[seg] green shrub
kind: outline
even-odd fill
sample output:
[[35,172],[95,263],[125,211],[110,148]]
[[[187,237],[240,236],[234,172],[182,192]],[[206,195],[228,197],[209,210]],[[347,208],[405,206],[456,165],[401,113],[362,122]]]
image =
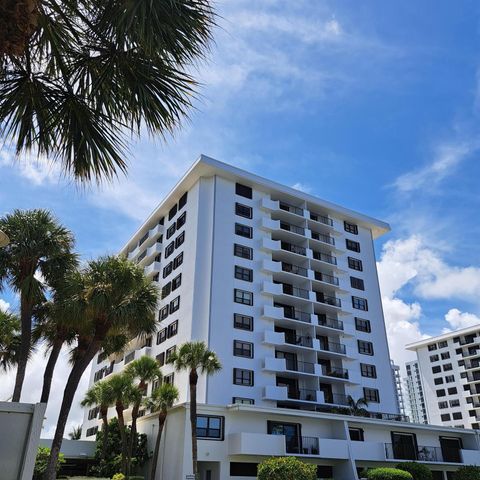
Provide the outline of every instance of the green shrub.
[[125,475],[122,473],[115,473],[117,474],[113,475],[112,480],[125,480]]
[[136,476],[136,475],[134,476],[130,475],[129,478],[129,480],[145,480],[144,476]]
[[258,465],[257,475],[258,480],[316,480],[316,473],[317,469],[316,465],[302,462],[294,457],[273,457],[268,459],[267,459]]
[[[38,447],[33,476],[33,480],[40,480],[45,472],[47,468],[48,461],[50,456],[50,448],[46,447]],[[64,455],[60,452],[57,464],[57,472],[63,463],[65,463]]]
[[401,470],[394,468],[388,468],[385,467],[381,468],[376,468],[368,470],[367,475],[367,480],[412,480],[413,478],[411,474],[407,471]]
[[415,462],[405,462],[397,465],[396,468],[408,472],[413,476],[413,480],[433,480],[433,475],[430,469],[426,466],[422,464]]
[[454,474],[453,478],[455,479],[453,480],[480,480],[480,467],[472,465],[467,465],[469,466],[464,466],[459,468]]

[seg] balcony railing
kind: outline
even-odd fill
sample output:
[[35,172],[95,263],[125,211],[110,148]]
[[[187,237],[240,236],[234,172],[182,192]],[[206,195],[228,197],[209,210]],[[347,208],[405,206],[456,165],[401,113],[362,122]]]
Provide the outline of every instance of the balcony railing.
[[412,444],[402,445],[404,444],[385,444],[386,459],[392,459],[413,460],[427,462],[441,462],[462,463],[461,453],[459,449],[451,448],[445,448],[429,446],[416,446]]
[[297,297],[305,299],[309,299],[309,291],[289,284],[284,284],[283,282],[282,287],[282,292],[285,294],[291,295]]
[[279,201],[279,208],[282,210],[302,216],[303,216],[303,209],[299,207],[294,206],[282,201]]
[[320,350],[327,351],[335,353],[345,354],[346,352],[346,346],[340,343],[330,342],[322,342],[321,340],[320,345]]
[[275,303],[273,307],[282,308],[283,310],[283,314],[285,318],[296,320],[308,323],[311,323],[311,315],[310,313],[298,310],[293,307],[279,304]]
[[316,402],[316,390],[308,389],[288,389],[287,396],[290,399],[308,401]]
[[314,364],[309,362],[298,361],[293,359],[286,359],[286,369],[292,371],[301,372],[303,373],[314,374],[315,370]]
[[137,264],[138,263],[143,260],[146,256],[147,254],[147,250],[145,250],[138,256],[137,260]]
[[324,392],[324,399],[325,403],[330,404],[347,406],[349,405],[348,396],[343,394]]
[[296,274],[307,278],[308,272],[306,268],[284,262],[281,263],[282,269],[282,271]]
[[302,227],[301,227],[291,224],[284,222],[280,222],[280,228],[284,230],[288,231],[301,235],[305,235],[305,229]]
[[285,343],[304,347],[313,348],[313,341],[312,337],[306,336],[301,336],[297,335],[294,337],[287,335],[285,337]]
[[344,325],[342,321],[329,317],[325,315],[318,315],[318,321],[319,325],[339,330],[344,330]]
[[319,455],[319,442],[318,438],[314,437],[294,437],[286,436],[286,453],[292,454],[311,455]]
[[306,248],[288,243],[289,242],[283,242],[282,240],[281,245],[281,249],[287,251],[301,255],[306,256]]
[[370,411],[368,417],[372,418],[393,421],[410,422],[409,416],[400,414],[393,413],[371,412]]
[[331,245],[335,245],[335,240],[333,237],[316,232],[312,231],[311,234],[312,239],[326,243],[330,244]]
[[326,225],[333,226],[333,220],[327,216],[311,212],[310,215],[310,219],[314,221],[316,221],[322,223]]
[[337,265],[337,261],[336,257],[317,251],[313,250],[313,257],[314,259],[335,265]]
[[321,281],[327,283],[338,286],[339,284],[339,280],[337,277],[330,275],[326,274],[322,272],[314,271],[314,276],[315,280]]
[[347,369],[340,368],[336,367],[329,367],[325,365],[321,366],[322,375],[330,377],[343,379],[347,379],[349,378],[349,374]]
[[124,363],[125,365],[133,360],[135,356],[135,352],[133,351],[126,355],[124,359]]
[[337,307],[341,307],[341,300],[333,296],[330,296],[326,295],[322,292],[315,292],[316,294],[316,298],[317,302],[326,304]]

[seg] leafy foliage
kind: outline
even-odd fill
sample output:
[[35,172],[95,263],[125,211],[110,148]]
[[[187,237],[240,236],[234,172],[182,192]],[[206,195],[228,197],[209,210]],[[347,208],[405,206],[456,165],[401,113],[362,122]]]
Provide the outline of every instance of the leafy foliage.
[[[49,457],[50,457],[50,448],[46,447],[38,447],[37,455],[36,457],[34,471],[33,480],[41,480],[46,470]],[[57,463],[57,472],[61,467],[61,465],[65,463],[64,455],[60,453]]]
[[412,480],[413,476],[409,472],[395,468],[381,467],[379,468],[374,468],[367,471],[366,478],[369,480]]
[[397,465],[396,468],[408,472],[413,476],[413,480],[433,480],[433,475],[430,469],[425,465],[415,462],[405,462]]
[[82,431],[82,427],[81,425],[79,426],[73,427],[71,432],[69,434],[69,438],[72,440],[80,440]]
[[125,476],[123,473],[117,473],[114,475],[113,476],[111,480],[125,480],[126,477]]
[[258,465],[257,476],[258,480],[317,480],[316,472],[317,468],[315,464],[307,464],[293,457],[273,457],[268,459],[267,459]]
[[453,475],[454,480],[480,480],[480,467],[473,465],[461,466]]
[[0,309],[0,369],[7,371],[8,370],[17,364],[21,339],[20,334],[20,322],[17,316],[10,312],[5,312]]

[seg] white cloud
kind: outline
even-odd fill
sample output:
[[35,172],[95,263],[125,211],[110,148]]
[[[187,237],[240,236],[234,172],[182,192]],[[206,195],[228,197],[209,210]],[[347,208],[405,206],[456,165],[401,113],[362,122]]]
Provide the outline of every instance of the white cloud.
[[0,311],[6,312],[9,311],[10,307],[10,304],[4,300],[0,298]]
[[466,312],[462,312],[455,308],[449,310],[445,316],[445,320],[449,323],[453,330],[461,329],[480,324],[480,317],[474,314]]
[[309,186],[300,182],[297,182],[290,187],[292,188],[301,191],[305,193],[310,193],[312,192],[312,188]]

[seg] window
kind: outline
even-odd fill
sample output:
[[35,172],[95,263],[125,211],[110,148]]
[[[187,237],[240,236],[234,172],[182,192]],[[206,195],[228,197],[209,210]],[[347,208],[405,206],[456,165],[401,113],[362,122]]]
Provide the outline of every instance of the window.
[[233,355],[236,356],[244,357],[249,358],[253,358],[253,343],[241,341],[239,340],[234,340],[233,347]]
[[348,257],[348,265],[351,269],[359,271],[363,271],[363,265],[361,260],[353,258],[354,257]]
[[168,244],[165,250],[165,258],[168,258],[174,251],[175,246],[173,241],[169,244]]
[[436,385],[440,385],[444,383],[444,381],[442,377],[439,377],[434,379],[434,384]]
[[451,383],[455,382],[455,376],[453,375],[449,375],[445,377],[445,382],[447,383]]
[[163,278],[166,278],[172,271],[172,262],[169,262],[163,269]]
[[460,401],[457,399],[453,399],[455,400],[450,400],[449,403],[450,407],[456,407],[460,406]]
[[446,393],[444,389],[438,389],[440,390],[436,390],[436,395],[437,397],[441,397],[446,396]]
[[349,434],[350,440],[355,441],[364,441],[364,433],[363,429],[359,428],[349,427]]
[[163,377],[163,383],[168,384],[174,385],[174,373],[172,373]]
[[372,343],[367,341],[357,340],[358,348],[359,353],[362,354],[369,355],[373,355],[374,353],[373,345]]
[[364,319],[357,317],[355,317],[355,326],[357,331],[361,331],[363,332],[370,333],[371,331],[371,325],[369,320]]
[[360,297],[352,296],[352,306],[353,308],[365,311],[368,311],[368,304],[366,299]]
[[379,393],[378,389],[376,389],[364,387],[363,389],[364,393],[364,397],[368,402],[379,403],[380,401]]
[[162,308],[159,312],[159,321],[161,321],[168,317],[169,311],[169,307],[167,304],[166,306]]
[[365,364],[361,363],[360,365],[361,369],[361,374],[363,377],[372,378],[377,378],[376,368],[375,365]]
[[180,287],[182,278],[182,274],[180,273],[179,275],[174,278],[173,277],[172,284],[172,288],[171,286],[172,291],[173,291]]
[[463,418],[461,412],[454,412],[452,415],[453,420],[458,420]]
[[172,218],[176,215],[177,211],[177,205],[175,204],[170,210],[168,216],[168,220],[172,220]]
[[442,360],[450,359],[450,353],[448,352],[443,352],[445,353],[441,353],[441,356]]
[[199,415],[197,416],[196,433],[198,438],[206,438],[210,439],[223,440],[223,417],[217,416]]
[[252,331],[253,331],[253,317],[236,313],[234,315],[234,328],[243,330]]
[[451,371],[453,368],[451,363],[447,363],[449,364],[444,364],[443,367],[443,371]]
[[177,248],[183,244],[185,239],[185,232],[183,231],[180,235],[176,237],[175,242],[175,248]]
[[164,298],[170,294],[171,290],[171,282],[169,282],[163,286],[161,294],[161,297]]
[[253,386],[254,384],[254,372],[251,370],[235,368],[233,370],[233,383],[236,385],[249,386]]
[[430,362],[434,362],[439,361],[439,355],[437,354],[433,355],[431,355],[430,358]]
[[234,289],[234,302],[246,305],[252,306],[253,304],[253,292],[246,291],[238,289]]
[[354,235],[358,234],[358,226],[354,224],[344,221],[344,230],[349,233],[356,234]]
[[235,188],[235,193],[240,196],[250,199],[252,199],[252,188],[238,183],[236,183]]
[[435,366],[433,367],[432,368],[432,373],[435,374],[441,372],[441,367],[439,366]]
[[[156,360],[158,364],[160,367],[164,365],[165,363],[165,352],[162,352],[156,356]],[[154,390],[153,387],[152,390]]]
[[241,404],[250,405],[254,405],[254,399],[239,397],[233,397],[232,399],[232,403],[235,404]]
[[107,357],[107,356],[106,352],[103,351],[99,353],[97,359],[97,364],[102,363]]
[[360,243],[352,240],[346,239],[346,248],[349,250],[354,251],[358,253],[360,252]]
[[253,228],[249,226],[237,223],[235,223],[235,234],[246,238],[252,238],[253,234]]
[[350,281],[351,287],[357,289],[361,290],[365,290],[364,285],[364,281],[361,279],[354,277],[350,277]]
[[176,320],[168,326],[167,333],[168,338],[170,338],[176,335],[178,331],[178,320]]
[[173,261],[173,269],[175,269],[179,267],[183,262],[183,253],[182,251]]
[[99,412],[99,408],[98,406],[94,408],[89,410],[88,413],[88,419],[91,420],[97,418]]
[[180,199],[178,205],[178,209],[180,210],[185,206],[187,202],[188,192],[185,192]]
[[98,426],[93,426],[95,427],[91,427],[86,430],[86,437],[89,437],[95,435],[98,431]]
[[166,362],[168,363],[169,360],[176,351],[176,346],[173,346],[166,350]]
[[236,202],[235,207],[235,211],[236,215],[246,218],[251,219],[253,215],[252,210],[252,208],[242,204]]
[[175,222],[167,229],[166,238],[168,239],[174,234],[176,230],[176,226]]
[[428,351],[432,351],[437,350],[437,346],[435,343],[433,344],[428,345]]
[[186,222],[186,212],[184,212],[177,220],[176,225],[178,231]]
[[257,471],[258,465],[257,463],[243,462],[230,462],[230,477],[252,477],[257,478]]
[[253,256],[253,249],[239,244],[234,244],[234,254],[235,256],[243,258],[252,260]]
[[154,259],[155,262],[161,262],[161,253],[159,254],[157,254]]
[[167,338],[167,330],[168,329],[164,328],[157,333],[157,345],[163,343]]
[[441,414],[441,421],[450,421],[451,419],[450,414],[446,413],[447,414]]
[[442,402],[438,402],[438,405],[439,409],[443,409],[448,408],[448,404],[447,401],[440,401]]
[[444,348],[448,346],[448,342],[446,341],[441,341],[439,342],[438,343],[438,348]]
[[170,314],[171,314],[176,311],[180,308],[180,295],[170,302]]
[[454,395],[458,393],[457,388],[458,387],[450,387],[452,388],[448,388],[448,390],[447,390],[449,395]]
[[253,282],[253,270],[239,266],[235,266],[235,278],[241,280],[249,282]]

